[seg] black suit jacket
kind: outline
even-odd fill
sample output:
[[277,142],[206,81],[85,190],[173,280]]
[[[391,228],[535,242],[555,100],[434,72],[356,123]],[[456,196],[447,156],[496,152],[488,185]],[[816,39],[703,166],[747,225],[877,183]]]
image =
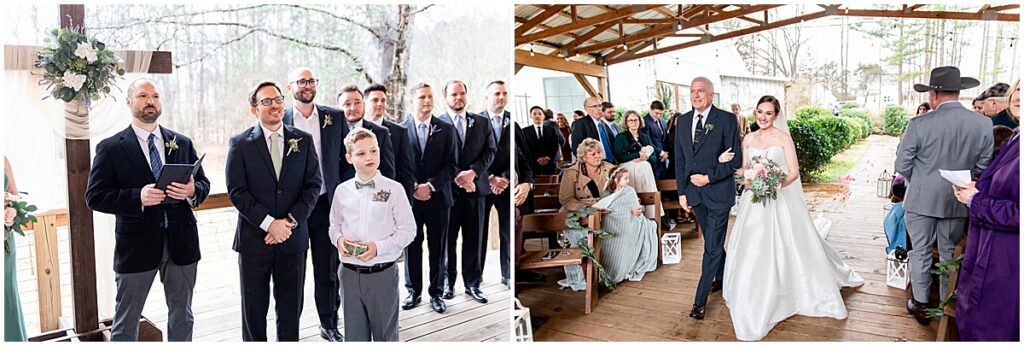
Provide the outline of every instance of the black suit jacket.
[[[276,250],[286,254],[304,253],[309,247],[307,222],[318,197],[322,182],[318,159],[312,143],[312,135],[284,124],[284,142],[280,178],[275,177],[273,166],[267,143],[261,125],[256,125],[230,138],[226,167],[226,177],[229,199],[238,211],[238,218],[233,246],[234,250],[245,255],[267,255]],[[292,231],[292,235],[285,242],[274,245],[265,244],[264,239],[267,233],[260,226],[268,215],[274,219],[285,219],[290,214],[299,224]],[[291,140],[298,140],[298,152],[289,152]]]
[[645,123],[644,127],[640,128],[640,133],[646,134],[651,140],[656,153],[659,153],[664,150],[663,146],[668,128],[667,124],[663,118],[655,119],[649,114],[643,118]]
[[[92,210],[115,215],[116,219],[115,234],[114,271],[118,273],[135,273],[157,269],[163,257],[165,242],[172,262],[178,265],[197,263],[201,257],[196,222],[192,208],[202,203],[209,194],[210,184],[201,167],[194,178],[195,193],[192,206],[185,201],[166,205],[156,205],[143,208],[141,201],[141,188],[156,181],[133,129],[129,127],[123,131],[100,142],[97,146],[85,196],[87,204]],[[160,130],[165,143],[176,141],[178,149],[165,148],[164,164],[194,164],[198,159],[196,151],[190,138],[161,126]],[[162,229],[166,212],[167,230]]]
[[[700,137],[696,148],[692,145],[693,139],[691,128],[695,120],[693,110],[677,118],[674,145],[675,170],[677,185],[678,196],[686,195],[688,205],[693,206],[703,204],[712,209],[726,209],[735,204],[735,183],[733,173],[742,166],[742,150],[737,121],[733,114],[712,106],[704,125],[707,133]],[[691,174],[708,174],[710,182],[703,187],[697,187],[690,182]],[[718,156],[730,148],[735,154],[734,159],[725,163],[718,163]]]
[[[462,195],[475,196],[485,196],[490,194],[490,188],[488,178],[489,168],[494,159],[496,148],[495,137],[488,118],[467,111],[465,129],[465,142],[459,140],[457,132],[453,132],[458,140],[459,156],[456,174],[461,171],[472,170],[477,174],[474,182],[476,186],[476,192],[469,193],[452,183],[452,188],[456,196]],[[439,118],[453,125],[451,129],[456,130],[451,115],[445,113]]]
[[406,190],[408,200],[412,201],[413,188],[416,181],[414,169],[415,161],[413,150],[408,139],[408,129],[401,125],[383,118],[382,124],[389,130],[390,140],[394,157],[395,176],[394,180],[400,183]]
[[[521,128],[518,124],[515,124],[515,139],[517,143],[515,146],[516,161],[514,165],[517,172],[518,179],[517,183],[528,183],[532,184],[535,182],[532,170],[527,162],[528,152],[526,146],[518,144],[525,142],[525,137]],[[519,208],[521,214],[532,214],[534,209],[533,206],[533,192],[531,189],[526,200]],[[514,185],[509,188],[514,190]]]
[[571,134],[571,149],[573,153],[576,153],[579,145],[585,138],[592,138],[600,141],[600,136],[597,128],[594,123],[593,119],[588,115],[572,123]]
[[409,116],[404,125],[408,130],[408,140],[413,149],[415,161],[414,172],[417,184],[431,183],[435,190],[427,201],[413,200],[414,207],[418,202],[426,207],[441,208],[450,208],[454,203],[451,186],[458,169],[459,156],[458,145],[458,136],[453,126],[444,121],[432,116],[430,120],[430,128],[426,144],[425,150],[421,150],[419,143],[419,135],[413,118]]
[[[377,139],[378,145],[380,149],[380,160],[379,169],[382,175],[390,179],[396,180],[396,175],[395,162],[396,158],[394,149],[392,145],[390,132],[386,127],[377,124],[363,118],[362,127],[374,133]],[[344,163],[340,181],[343,182],[355,177],[356,172],[354,167],[345,160],[344,156],[348,151],[342,144],[342,161],[346,162]],[[347,124],[343,124],[345,137],[351,131],[347,129]]]
[[[542,124],[541,127],[543,132],[541,137],[538,137],[535,125],[529,125],[523,130],[525,137],[525,145],[529,148],[529,152],[534,156],[528,158],[532,170],[536,172],[546,172],[546,174],[553,174],[556,170],[558,152],[560,147],[558,129],[547,126]],[[541,157],[547,157],[551,160],[548,165],[541,166],[536,160]]]
[[[322,172],[322,183],[326,185],[327,200],[332,202],[336,186],[345,180],[341,178],[340,172],[351,167],[344,158],[344,151],[343,138],[347,128],[343,111],[339,109],[322,105],[315,104],[320,123],[320,130],[321,152],[319,156]],[[293,126],[293,107],[287,107],[282,121],[289,126]],[[325,119],[328,115],[332,118],[332,125],[325,126]]]

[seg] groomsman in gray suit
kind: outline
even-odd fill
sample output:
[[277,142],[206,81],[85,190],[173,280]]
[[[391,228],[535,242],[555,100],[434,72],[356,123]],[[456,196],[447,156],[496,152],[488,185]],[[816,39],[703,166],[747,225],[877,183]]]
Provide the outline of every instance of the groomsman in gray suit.
[[[927,93],[933,111],[911,119],[899,147],[894,169],[907,179],[908,185],[904,206],[906,224],[913,248],[909,254],[913,299],[907,301],[907,309],[921,325],[927,325],[931,321],[926,315],[928,292],[931,285],[932,247],[937,241],[941,262],[953,258],[955,245],[960,241],[969,209],[964,204],[959,203],[952,192],[951,183],[940,176],[939,170],[970,170],[973,177],[977,178],[991,159],[993,138],[990,120],[963,107],[959,101],[960,91],[978,86],[980,81],[969,77],[961,77],[959,68],[947,66],[932,69],[929,85],[914,84],[914,91]],[[948,278],[940,281],[940,296],[945,297]]]

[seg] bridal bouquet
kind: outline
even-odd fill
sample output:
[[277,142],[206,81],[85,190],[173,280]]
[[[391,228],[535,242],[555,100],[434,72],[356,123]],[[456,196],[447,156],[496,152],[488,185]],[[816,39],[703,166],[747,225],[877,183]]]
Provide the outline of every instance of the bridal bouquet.
[[737,183],[744,185],[744,189],[752,192],[752,202],[757,203],[759,202],[766,206],[768,201],[776,199],[778,191],[781,187],[781,183],[786,175],[779,164],[762,156],[754,156],[748,164],[742,175],[736,177]]
[[37,218],[29,213],[37,211],[37,207],[21,200],[19,196],[11,193],[5,193],[4,206],[4,222],[5,240],[4,238],[5,253],[10,253],[10,247],[7,239],[10,237],[12,232],[16,232],[20,235],[24,236],[22,228],[30,222],[38,222]]

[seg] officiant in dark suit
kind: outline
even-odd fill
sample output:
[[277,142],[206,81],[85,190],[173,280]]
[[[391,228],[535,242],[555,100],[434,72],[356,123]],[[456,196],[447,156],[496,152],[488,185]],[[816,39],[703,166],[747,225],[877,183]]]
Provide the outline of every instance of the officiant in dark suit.
[[297,341],[302,302],[305,255],[309,245],[308,220],[322,190],[322,181],[315,145],[310,134],[283,123],[284,97],[276,83],[267,81],[257,85],[248,93],[251,112],[258,120],[258,124],[232,137],[230,141],[225,170],[229,199],[239,212],[233,248],[239,255],[239,267],[241,282],[242,332],[244,341],[266,341],[266,315],[269,307],[270,284],[272,280],[277,316],[277,341]]
[[320,324],[320,335],[323,339],[336,342],[343,341],[343,336],[338,330],[338,310],[340,306],[339,283],[337,272],[339,261],[337,250],[332,246],[328,235],[330,206],[336,187],[343,179],[339,177],[340,172],[350,167],[343,158],[344,147],[342,143],[346,128],[342,123],[345,115],[338,109],[313,103],[317,92],[318,80],[309,69],[304,67],[292,70],[289,74],[289,82],[286,88],[296,104],[284,111],[283,123],[310,134],[319,162],[321,176],[323,180],[317,199],[308,223],[310,249],[312,260],[315,302]]
[[428,244],[429,285],[427,290],[430,297],[431,308],[440,314],[447,309],[442,297],[444,286],[445,264],[445,255],[449,222],[449,212],[454,203],[452,189],[452,183],[459,169],[458,135],[454,126],[432,115],[433,105],[433,97],[432,88],[423,82],[411,87],[409,92],[412,116],[407,119],[404,126],[410,130],[408,139],[414,148],[416,185],[414,187],[413,211],[417,226],[417,236],[405,250],[405,285],[409,294],[403,302],[402,308],[407,311],[420,304],[423,287],[423,253],[422,244],[425,237]]
[[488,303],[487,297],[479,288],[482,281],[484,252],[486,252],[486,236],[485,197],[491,194],[488,178],[488,173],[496,151],[495,137],[486,117],[466,111],[467,89],[462,81],[454,80],[446,83],[443,89],[447,107],[447,112],[438,118],[453,125],[458,138],[458,162],[456,175],[452,184],[454,203],[451,213],[447,239],[446,267],[444,299],[452,299],[454,295],[454,286],[457,275],[456,265],[459,253],[456,241],[461,231],[462,236],[461,249],[461,265],[465,293],[480,303]]
[[123,131],[102,141],[97,145],[85,197],[91,210],[116,215],[114,261],[116,293],[111,341],[137,341],[140,317],[154,279],[159,271],[168,307],[167,337],[171,341],[191,341],[194,321],[191,309],[198,263],[201,257],[195,216],[192,210],[206,199],[211,186],[201,167],[185,184],[174,182],[164,190],[155,189],[155,185],[165,164],[195,164],[198,158],[191,138],[157,124],[162,111],[159,91],[155,83],[147,79],[138,79],[128,87],[126,100],[132,114],[131,125]]

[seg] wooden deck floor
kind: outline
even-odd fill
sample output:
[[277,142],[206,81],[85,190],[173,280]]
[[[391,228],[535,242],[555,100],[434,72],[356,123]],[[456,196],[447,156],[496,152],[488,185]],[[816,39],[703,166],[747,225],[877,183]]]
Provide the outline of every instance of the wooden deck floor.
[[[850,316],[845,320],[795,316],[779,323],[764,339],[771,341],[833,341],[837,340],[878,341],[906,340],[911,341],[935,340],[936,321],[930,327],[920,326],[905,310],[906,292],[885,285],[886,273],[884,251],[886,241],[882,228],[884,199],[875,197],[875,180],[883,168],[892,167],[897,141],[894,137],[872,137],[848,151],[848,155],[863,156],[849,174],[854,179],[850,184],[851,197],[846,205],[838,208],[833,205],[832,198],[837,185],[805,185],[806,196],[813,216],[822,211],[833,224],[827,240],[867,282],[857,293],[845,288],[842,292]],[[536,284],[517,284],[517,296],[530,309],[533,316],[546,316],[550,319],[534,332],[535,340],[552,341],[732,341],[736,340],[729,313],[719,292],[709,296],[705,320],[698,321],[688,317],[700,271],[703,243],[701,239],[691,237],[683,240],[683,258],[681,264],[663,265],[639,282],[622,282],[615,290],[602,292],[596,307],[590,315],[583,315],[583,292],[559,291],[555,282],[564,276],[560,270],[547,270],[548,282]],[[693,225],[687,224],[680,227],[690,231]]]
[[[241,314],[237,254],[231,248],[236,213],[232,208],[197,212],[203,257],[199,264],[193,306],[195,322],[193,341],[241,341]],[[400,339],[404,341],[509,341],[511,324],[509,312],[511,308],[510,290],[501,284],[497,249],[492,249],[488,253],[482,288],[489,298],[489,304],[481,304],[464,295],[461,280],[455,287],[456,297],[447,301],[448,310],[443,314],[438,314],[431,309],[427,300],[415,309],[399,312]],[[18,240],[18,278],[27,329],[30,335],[36,335],[39,331],[35,276],[31,254],[32,238],[31,234]],[[319,322],[313,297],[312,275],[309,271],[306,278],[304,307],[300,323],[300,341],[324,341],[319,336]],[[166,330],[167,309],[160,280],[155,280],[142,315],[156,323],[159,328]],[[67,316],[71,316],[70,279],[67,246],[67,229],[58,229],[61,264],[63,313]],[[274,341],[275,335],[273,298],[268,316],[268,338]],[[404,280],[400,278],[400,297],[405,298]],[[307,264],[307,270],[312,270],[311,264]],[[343,321],[339,321],[339,327],[343,328]],[[403,265],[398,267],[404,273]]]

